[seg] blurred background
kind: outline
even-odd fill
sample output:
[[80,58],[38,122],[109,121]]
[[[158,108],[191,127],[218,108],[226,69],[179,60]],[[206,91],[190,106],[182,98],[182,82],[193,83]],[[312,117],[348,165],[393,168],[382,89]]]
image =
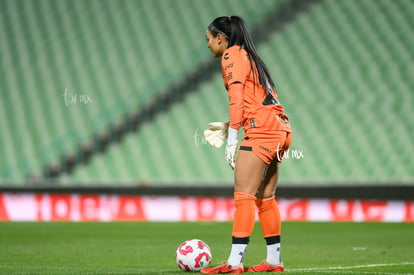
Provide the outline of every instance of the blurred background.
[[269,68],[276,83],[279,97],[290,118],[293,129],[293,143],[282,165],[280,186],[414,186],[414,0],[305,0],[228,0],[224,1],[160,0],[87,0],[0,0],[0,156],[0,187],[15,187],[52,186],[56,187],[155,186],[232,186],[233,173],[224,160],[224,150],[208,146],[202,134],[209,121],[227,121],[227,96],[221,77],[220,62],[212,57],[205,39],[206,26],[216,17],[224,15],[238,15],[245,19],[259,52]]

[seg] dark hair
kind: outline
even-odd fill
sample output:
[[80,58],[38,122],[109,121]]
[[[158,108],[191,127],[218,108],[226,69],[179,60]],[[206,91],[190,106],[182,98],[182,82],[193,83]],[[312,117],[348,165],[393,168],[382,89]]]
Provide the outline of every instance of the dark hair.
[[265,92],[269,91],[268,90],[268,85],[270,85],[272,89],[275,89],[275,85],[270,75],[268,68],[260,57],[257,52],[251,36],[244,23],[243,19],[237,16],[224,16],[215,18],[212,22],[208,27],[208,29],[212,34],[215,38],[219,33],[227,38],[229,42],[228,47],[238,45],[245,49],[248,54],[251,61],[251,67],[255,63],[258,74],[259,82],[263,87]]

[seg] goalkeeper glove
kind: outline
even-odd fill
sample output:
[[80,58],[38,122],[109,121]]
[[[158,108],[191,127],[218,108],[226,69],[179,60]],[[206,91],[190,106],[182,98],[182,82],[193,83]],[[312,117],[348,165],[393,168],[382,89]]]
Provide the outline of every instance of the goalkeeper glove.
[[233,170],[235,168],[236,158],[236,154],[238,146],[238,130],[232,128],[228,128],[228,133],[227,144],[225,150],[225,154],[226,160],[229,165]]
[[204,133],[205,140],[212,146],[219,148],[224,144],[224,140],[228,137],[228,123],[220,122],[211,122],[208,124],[209,128],[210,129],[205,130]]

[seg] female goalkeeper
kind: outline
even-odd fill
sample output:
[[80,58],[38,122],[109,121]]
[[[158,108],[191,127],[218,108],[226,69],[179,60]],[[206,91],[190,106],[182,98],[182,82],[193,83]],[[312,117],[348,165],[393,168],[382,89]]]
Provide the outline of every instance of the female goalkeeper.
[[[205,139],[213,146],[220,147],[226,138],[225,154],[228,163],[235,171],[234,195],[235,209],[232,233],[232,243],[231,250],[228,260],[225,264],[215,267],[202,269],[201,273],[210,274],[226,273],[239,274],[245,271],[252,272],[280,272],[284,271],[281,260],[280,251],[281,220],[278,205],[275,199],[275,193],[279,170],[279,165],[283,156],[283,152],[289,148],[291,140],[291,129],[286,115],[277,95],[275,85],[265,64],[259,56],[256,50],[250,34],[246,28],[244,21],[239,17],[235,16],[227,17],[217,17],[208,27],[206,37],[209,48],[215,57],[221,57],[222,74],[224,85],[228,92],[229,106],[229,123],[214,122],[209,124],[209,129],[204,132]],[[244,268],[242,262],[255,222],[256,205],[262,230],[267,246],[267,259],[258,265]],[[244,134],[236,157],[236,153],[238,145],[238,130],[243,126]]]

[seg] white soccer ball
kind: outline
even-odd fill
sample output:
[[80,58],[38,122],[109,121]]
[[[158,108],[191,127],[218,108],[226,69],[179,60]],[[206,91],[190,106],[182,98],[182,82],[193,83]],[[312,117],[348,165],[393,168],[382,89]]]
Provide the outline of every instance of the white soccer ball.
[[176,255],[176,262],[179,268],[184,271],[198,271],[209,266],[211,262],[212,256],[211,251],[209,247],[206,243],[201,240],[197,239],[191,239],[184,242],[177,248]]

